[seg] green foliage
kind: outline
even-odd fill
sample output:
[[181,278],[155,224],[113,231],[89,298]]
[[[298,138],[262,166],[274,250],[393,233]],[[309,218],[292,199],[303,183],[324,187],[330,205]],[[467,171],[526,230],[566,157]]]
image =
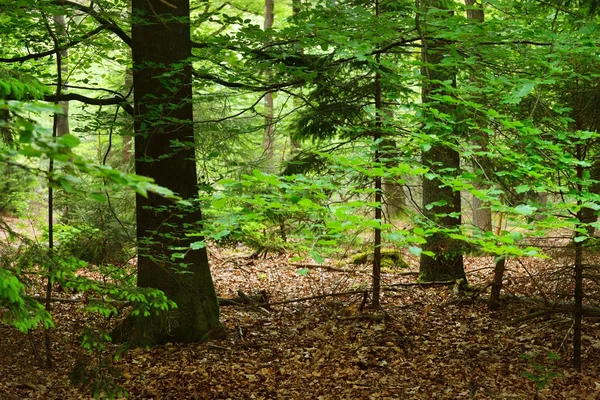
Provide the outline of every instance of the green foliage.
[[326,192],[333,186],[324,180],[311,180],[311,185],[307,185],[309,179],[301,175],[279,177],[255,170],[252,175],[245,175],[242,180],[223,180],[218,183],[222,190],[215,190],[207,216],[206,228],[204,235],[209,238],[231,244],[241,242],[258,251],[274,251],[300,245],[297,240],[301,237],[305,238],[309,235],[318,235],[317,230],[324,228],[319,222],[327,212],[328,198]]
[[552,379],[563,377],[561,373],[557,371],[557,367],[553,364],[560,360],[560,356],[552,352],[549,352],[544,363],[537,363],[537,355],[533,353],[521,355],[521,358],[525,359],[529,364],[530,369],[522,373],[522,376],[535,384],[537,392],[544,389]]
[[0,212],[7,212],[12,214],[19,215],[25,210],[30,201],[32,201],[32,192],[34,192],[37,182],[31,174],[19,167],[8,164],[0,164]]
[[[108,357],[102,356],[98,358],[88,357],[77,359],[69,375],[71,383],[75,385],[81,385],[87,388],[95,398],[112,399],[128,397],[127,391],[115,382],[122,376],[121,370],[114,366],[113,361]],[[91,341],[93,342],[97,340],[94,336],[98,336],[96,332],[89,330],[84,334],[84,343]]]
[[41,324],[47,328],[53,327],[51,316],[40,303],[27,297],[25,293],[25,287],[18,278],[7,269],[0,268],[0,308],[5,310],[2,321],[13,326],[23,333],[25,333]]
[[[290,251],[321,261],[345,245],[369,242],[367,231],[380,230],[386,244],[440,260],[467,251],[499,257],[548,257],[530,241],[554,231],[571,231],[574,241],[593,247],[589,228],[600,228],[600,223],[581,219],[582,210],[600,211],[600,179],[594,171],[599,163],[600,95],[599,30],[595,1],[568,2],[568,13],[556,3],[485,1],[486,20],[482,23],[467,19],[461,2],[436,1],[437,7],[415,9],[415,2],[333,1],[302,2],[299,12],[266,31],[258,24],[262,8],[243,0],[228,3],[207,3],[193,9],[195,119],[199,127],[196,142],[203,173],[200,182],[205,219],[203,227],[187,226],[189,241],[173,253],[173,265],[189,250],[205,247],[205,239],[232,246],[242,243],[256,251]],[[0,303],[7,321],[23,331],[51,322],[38,303],[28,300],[27,272],[43,270],[40,276],[90,297],[84,311],[107,317],[116,315],[122,302],[132,305],[133,315],[148,316],[176,307],[163,294],[134,287],[133,270],[124,264],[133,246],[133,195],[155,193],[179,200],[174,194],[146,179],[91,161],[84,155],[98,139],[97,153],[103,152],[106,140],[98,137],[111,122],[105,110],[92,120],[86,108],[78,107],[70,117],[77,125],[72,134],[52,140],[49,126],[40,122],[60,108],[34,101],[53,92],[56,74],[45,60],[0,65],[0,128],[6,145],[0,149],[0,204],[19,211],[36,177],[58,190],[62,224],[56,225],[57,246],[53,252],[35,245],[0,269]],[[77,61],[68,83],[123,92],[123,76],[113,71],[130,63],[124,45],[100,34],[69,50]],[[27,51],[46,51],[52,44],[40,16],[74,12],[45,2],[4,2],[0,21],[12,30],[0,52],[4,60]],[[465,211],[428,216],[449,202],[442,198],[423,204],[416,186],[424,180],[478,199],[496,215],[506,218],[509,229],[486,233],[465,223],[454,228],[439,222],[445,219],[468,221]],[[261,96],[268,91],[275,96],[278,145],[293,137],[304,147],[286,162],[281,176],[259,172],[264,119]],[[374,180],[404,185],[410,196],[405,221],[375,220]],[[100,15],[126,28],[128,16],[123,1],[101,2]],[[77,14],[68,40],[82,39],[98,22]],[[443,156],[424,166],[423,160],[439,150],[459,153],[461,168],[445,166]],[[84,335],[84,347],[100,353],[106,338],[103,333],[89,332]],[[554,376],[534,362],[529,377],[540,389]],[[425,243],[435,237],[451,238],[453,245],[431,250]],[[421,61],[421,52],[433,49],[443,52],[438,63]],[[92,267],[105,278],[101,282],[83,277]],[[428,103],[420,100],[423,88],[430,88]],[[51,174],[45,165],[51,158],[57,167]],[[98,91],[69,88],[73,92],[90,94]],[[382,97],[378,106],[374,96],[379,87]],[[281,6],[283,15],[290,15],[289,6]]]
[[29,74],[20,72],[18,70],[6,69],[0,65],[0,99],[10,98],[10,99],[19,101],[24,100],[29,100],[40,99],[49,92],[48,87],[37,79]]

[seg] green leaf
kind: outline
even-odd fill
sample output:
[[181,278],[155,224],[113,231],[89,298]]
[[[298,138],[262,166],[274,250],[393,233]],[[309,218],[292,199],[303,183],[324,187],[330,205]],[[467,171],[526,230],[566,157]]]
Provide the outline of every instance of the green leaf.
[[198,241],[190,244],[190,248],[193,250],[198,250],[206,247],[206,243],[203,241]]
[[410,246],[408,250],[410,253],[416,256],[420,256],[423,251],[420,247],[412,246]]
[[70,134],[66,134],[62,136],[61,136],[57,139],[57,143],[69,148],[73,148],[79,145],[80,144],[80,140],[76,137]]
[[533,214],[537,211],[537,208],[535,207],[523,204],[520,204],[514,208],[515,213],[526,216],[529,216]]
[[306,198],[302,198],[297,204],[302,207],[305,208],[309,208],[313,206],[314,204],[310,199]]
[[321,264],[325,261],[324,260],[322,256],[318,253],[314,251],[311,251],[310,254],[315,261],[316,263]]

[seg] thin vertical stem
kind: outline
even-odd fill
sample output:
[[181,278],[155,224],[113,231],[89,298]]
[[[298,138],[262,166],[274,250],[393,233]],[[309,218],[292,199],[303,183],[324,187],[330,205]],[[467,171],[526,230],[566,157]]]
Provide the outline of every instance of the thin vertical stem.
[[[574,299],[575,303],[574,308],[574,324],[573,347],[573,366],[577,371],[581,372],[581,349],[583,293],[583,241],[575,241],[575,280]],[[582,202],[581,198],[582,190],[583,168],[579,163],[576,167],[577,183],[577,192],[580,197],[577,202],[578,209],[577,214],[577,222],[575,228],[576,236],[582,227],[581,222],[583,218]],[[581,144],[577,144],[576,150],[577,154],[577,160],[582,161],[582,151]]]
[[[53,193],[52,182],[48,182],[48,236],[49,260],[48,274],[46,286],[45,309],[49,314],[51,311],[52,277],[54,260],[53,255],[54,242],[53,237]],[[59,41],[49,24],[46,16],[43,16],[47,30],[52,39],[56,52],[57,82],[54,105],[58,105],[63,83],[62,80],[62,54],[59,50]],[[47,327],[44,332],[46,356],[46,364],[50,367],[53,363],[51,349],[51,340],[49,330]],[[52,141],[56,141],[59,120],[59,116],[55,113],[53,119]],[[51,181],[54,168],[54,159],[50,156],[48,175]]]
[[[374,251],[372,279],[373,289],[373,308],[380,308],[381,265],[381,234],[382,212],[382,180],[381,176],[376,176],[374,184],[375,188],[375,220],[380,224],[374,228]],[[375,88],[375,101],[376,119],[375,124],[376,128],[373,137],[375,145],[374,163],[378,166],[381,160],[381,154],[379,149],[382,133],[382,95],[380,67],[380,54],[376,54],[376,61]],[[376,15],[379,16],[379,1],[376,1]]]

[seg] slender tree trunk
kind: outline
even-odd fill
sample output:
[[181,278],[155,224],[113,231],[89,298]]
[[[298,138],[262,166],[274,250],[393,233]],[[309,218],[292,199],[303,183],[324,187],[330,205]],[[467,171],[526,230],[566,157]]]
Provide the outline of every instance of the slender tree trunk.
[[[69,117],[69,101],[61,101],[57,103],[61,108],[63,113],[62,115],[58,114],[55,115],[56,135],[58,137],[70,134]],[[68,57],[68,49],[60,51],[60,66],[61,86],[60,93],[64,95],[67,91],[66,86],[69,72]],[[68,41],[66,20],[64,15],[56,15],[52,17],[56,28],[57,38],[63,38],[64,43]],[[65,200],[62,210],[62,222],[68,225],[70,212],[69,207],[69,193],[63,192]]]
[[[263,136],[263,158],[266,172],[274,172],[274,143],[275,139],[274,118],[274,111],[273,94],[269,91],[265,96],[265,128]],[[264,28],[266,30],[272,27],[274,19],[274,0],[265,0],[265,5]]]
[[[64,75],[69,72],[63,57],[69,55],[64,51],[58,51],[56,55],[57,79],[55,104],[61,106],[64,112],[68,112],[68,102],[58,102],[58,97],[62,94],[64,83]],[[54,193],[52,185],[48,184],[48,246],[50,257],[53,258],[54,246]],[[48,33],[52,39],[55,50],[58,50],[60,43],[59,36],[66,36],[66,22],[63,15],[57,15],[53,17],[53,22],[55,23],[56,31],[45,21]],[[54,114],[53,119],[52,140],[55,141],[58,136],[69,133],[68,119],[67,115]],[[46,285],[45,309],[50,315],[51,311],[52,283],[52,276],[54,272],[54,268],[53,263],[50,263]],[[51,349],[51,341],[49,329],[46,327],[44,336],[45,340],[46,360],[47,366],[52,366],[53,360]],[[48,171],[50,175],[54,172],[54,159],[50,159]]]
[[496,260],[494,271],[494,275],[492,285],[490,297],[490,301],[488,304],[488,310],[497,310],[499,307],[500,303],[499,303],[503,280],[503,276],[505,271],[506,256],[502,256]]
[[157,195],[137,196],[136,209],[138,247],[138,286],[160,289],[179,306],[167,315],[139,322],[125,335],[151,343],[180,342],[192,342],[207,339],[222,332],[219,322],[219,309],[205,249],[187,250],[184,259],[172,262],[172,247],[189,247],[190,241],[185,234],[188,229],[198,228],[202,214],[195,200],[198,194],[194,139],[192,99],[191,48],[189,17],[189,0],[173,0],[169,2],[133,0],[132,52],[133,60],[135,140],[135,173],[153,178],[157,184],[168,188],[196,205],[192,207],[177,206]]
[[[580,372],[582,367],[581,352],[582,323],[583,309],[583,274],[584,270],[583,259],[583,241],[575,241],[575,263],[574,267],[575,277],[574,300],[574,323],[573,346],[573,365],[576,370]],[[582,182],[583,178],[583,166],[579,163],[576,167],[577,179],[577,193],[581,196],[583,188]],[[581,222],[583,218],[583,211],[581,208],[582,202],[579,198],[577,216],[578,222],[575,229],[576,233],[581,227]],[[576,144],[577,159],[582,162],[584,157],[581,144]]]
[[[492,216],[491,209],[475,196],[472,197],[473,217],[473,225],[483,231],[488,232],[492,231]],[[474,187],[478,190],[485,190],[489,188],[489,186],[485,184],[480,182],[475,182]]]
[[[492,231],[492,216],[491,209],[484,204],[478,197],[472,195],[472,213],[473,225],[484,231]],[[465,0],[465,4],[467,8],[467,18],[478,23],[484,23],[484,12],[482,4],[477,0]],[[485,176],[489,176],[490,171],[488,159],[484,159],[473,161],[473,167],[475,170],[482,169]],[[476,132],[476,141],[484,151],[487,151],[488,134],[483,131]],[[479,190],[487,190],[489,186],[479,180],[474,183],[475,188]],[[475,81],[471,75],[470,79],[473,85]]]
[[[586,228],[589,236],[594,236],[595,232],[595,228],[590,224],[594,223],[598,221],[598,215],[597,211],[587,207],[582,207],[582,217],[581,222],[586,224]],[[596,182],[600,182],[600,165],[596,164],[590,168],[590,179]],[[594,183],[588,187],[588,192],[595,194],[600,194],[600,183]]]
[[[296,139],[290,134],[291,149],[290,156],[291,160],[295,154],[299,153],[301,149],[301,145],[300,141]],[[292,0],[292,12],[293,16],[297,16],[301,9],[301,0]],[[296,96],[293,100],[294,107],[298,107],[301,102]],[[305,53],[302,48],[297,51],[301,54]]]
[[[378,68],[375,75],[375,113],[376,111],[375,131],[373,139],[377,146],[375,151],[374,162],[377,166],[381,161],[381,152],[379,148],[382,135],[382,130],[383,126],[382,119],[382,114],[383,110],[382,99],[381,74],[379,69],[380,65],[380,54],[376,54],[376,67]],[[373,297],[373,308],[380,308],[381,274],[381,226],[374,228],[374,251],[372,275]],[[375,189],[375,207],[374,218],[379,224],[383,224],[382,215],[382,179],[379,175],[375,177],[374,187]],[[376,15],[379,16],[379,0],[376,0]]]
[[[125,165],[129,166],[131,162],[132,148],[133,143],[131,133],[134,129],[129,118],[124,123],[124,127],[122,137],[121,159]],[[122,92],[123,96],[128,96],[132,94],[133,90],[133,71],[131,67],[127,66],[125,72],[123,83],[123,88]],[[131,22],[132,6],[130,0],[127,14]],[[129,60],[132,52],[128,51]]]
[[[426,14],[431,8],[444,9],[444,2],[440,0],[426,0],[421,2],[423,8],[416,11],[421,13],[419,24],[423,40],[422,53],[423,66],[421,73],[424,79],[422,90],[422,99],[423,105],[432,102],[431,95],[443,93],[443,88],[438,82],[451,81],[455,82],[455,71],[449,67],[441,65],[444,58],[444,48],[448,45],[443,39],[424,39],[427,34]],[[450,238],[445,233],[436,233],[428,237],[423,250],[435,253],[435,258],[423,253],[420,259],[420,280],[425,281],[438,281],[445,280],[466,279],[463,262],[463,251],[461,243]],[[461,200],[460,193],[447,186],[438,178],[429,179],[424,177],[422,186],[423,192],[423,212],[426,217],[435,224],[444,228],[454,228],[460,226]],[[431,127],[430,131],[432,135],[436,135],[441,140],[431,143],[431,149],[422,153],[422,162],[433,174],[448,174],[447,170],[453,170],[459,173],[460,159],[458,152],[445,143],[456,140],[453,133],[447,131],[442,127]],[[451,114],[456,111],[453,106],[440,104],[436,106],[441,113]]]
[[[128,131],[131,127],[128,122],[126,125],[125,132],[122,137],[122,144],[121,157],[123,162],[127,165],[129,165],[131,161],[132,147],[132,138]],[[125,72],[124,82],[125,96],[129,92],[133,85],[133,73],[132,69],[128,67]]]
[[[405,207],[405,196],[402,185],[400,184],[392,177],[387,176],[383,180],[383,192],[385,208],[385,213],[388,219],[391,220],[399,214]],[[398,163],[395,159],[398,155],[398,151],[396,143],[393,139],[383,139],[380,146],[381,148],[381,156],[387,168],[392,168],[398,165]],[[393,116],[392,110],[385,108],[384,111],[386,117],[391,119]]]
[[[69,101],[62,101],[58,103],[63,111],[63,115],[57,115],[57,136],[62,136],[70,133],[69,120]],[[61,93],[65,94],[67,92],[65,85],[67,84],[66,79],[68,77],[69,69],[67,60],[68,58],[68,51],[67,49],[60,51],[62,63],[61,64],[62,84]],[[65,17],[64,15],[55,15],[53,18],[58,36],[67,38],[67,29]]]

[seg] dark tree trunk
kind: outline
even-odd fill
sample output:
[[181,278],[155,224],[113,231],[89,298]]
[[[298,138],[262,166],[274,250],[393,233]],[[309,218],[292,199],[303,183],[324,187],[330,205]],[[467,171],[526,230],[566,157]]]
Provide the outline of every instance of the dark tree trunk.
[[500,303],[500,296],[502,288],[503,277],[505,270],[506,260],[506,256],[503,256],[496,260],[494,271],[494,276],[491,289],[490,300],[488,304],[488,310],[498,310]]
[[[134,69],[135,166],[137,174],[153,178],[157,184],[168,188],[192,202],[198,196],[194,140],[192,101],[191,48],[188,0],[178,0],[168,2],[133,0],[132,52]],[[184,259],[175,263],[171,259],[171,246],[186,248],[190,243],[185,234],[186,230],[198,226],[201,220],[200,208],[182,210],[160,196],[151,193],[148,198],[138,195],[136,206],[138,248],[138,286],[161,289],[178,307],[167,316],[157,317],[136,325],[138,331],[143,330],[144,339],[152,343],[200,341],[220,332],[219,309],[205,249],[188,250]],[[182,274],[180,261],[186,264],[185,272],[192,272]]]
[[[583,304],[584,291],[583,288],[583,275],[584,271],[583,258],[583,241],[575,241],[575,262],[574,267],[575,277],[574,300],[574,309],[573,348],[573,365],[576,370],[580,372],[582,367],[581,352]],[[582,183],[583,179],[583,166],[579,163],[576,167],[577,181],[577,192],[582,196],[583,187]],[[582,145],[577,143],[576,147],[577,159],[580,161],[584,161]],[[576,233],[581,227],[581,221],[583,217],[583,211],[580,207],[577,213],[578,222],[575,228]],[[582,199],[578,199],[578,206],[581,207],[582,203]]]
[[[450,238],[445,233],[437,233],[428,237],[423,250],[435,253],[435,258],[422,253],[420,261],[420,280],[425,281],[439,281],[461,279],[465,279],[463,260],[463,251],[461,243]],[[444,228],[452,228],[460,226],[461,199],[459,191],[454,191],[451,187],[445,186],[438,178],[430,179],[424,178],[422,186],[423,192],[423,212],[426,217],[435,224]],[[455,82],[455,70],[447,66],[442,66],[447,43],[441,39],[423,39],[422,60],[424,65],[421,71],[424,80],[422,88],[422,102],[425,104],[434,102],[431,96],[435,94],[443,94],[443,87],[438,82],[451,81]],[[441,174],[449,174],[443,169],[453,169],[457,175],[460,165],[460,158],[458,152],[443,142],[454,141],[455,132],[450,132],[441,127],[431,127],[428,132],[437,136],[441,140],[430,144],[432,148],[422,153],[422,163],[429,168],[432,173]],[[426,12],[431,8],[445,9],[444,2],[439,0],[421,1],[424,8],[420,10],[419,25],[424,38],[427,34],[427,17]],[[439,104],[435,106],[441,113],[451,114],[456,112],[454,107],[446,104]],[[436,18],[442,18],[438,12]],[[433,203],[439,204],[428,208]]]
[[[372,276],[373,296],[373,308],[380,308],[381,278],[381,225],[374,228],[374,246]],[[380,54],[376,55],[376,62],[377,70],[375,76],[375,92],[374,94],[376,118],[373,139],[377,146],[381,139],[383,126],[382,115],[383,110],[382,99],[382,92],[380,66]],[[374,220],[383,223],[382,212],[382,205],[383,196],[381,176],[377,175],[374,180],[375,198]],[[381,150],[376,148],[374,156],[374,162],[376,166],[381,163]],[[376,0],[376,15],[379,16],[379,2]]]

